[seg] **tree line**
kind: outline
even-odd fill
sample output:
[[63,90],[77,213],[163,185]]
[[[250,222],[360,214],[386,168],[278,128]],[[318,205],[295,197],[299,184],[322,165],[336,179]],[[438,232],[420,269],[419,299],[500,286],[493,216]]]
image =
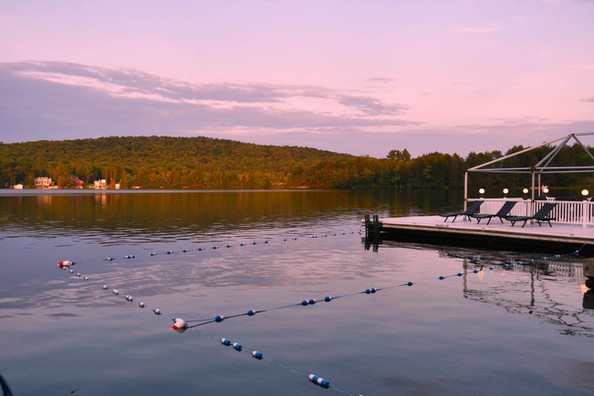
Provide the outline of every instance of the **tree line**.
[[[109,137],[86,139],[0,144],[0,186],[7,189],[19,183],[31,189],[37,177],[50,177],[56,186],[69,189],[77,185],[91,186],[95,180],[105,179],[112,188],[117,182],[123,188],[212,189],[346,189],[369,188],[462,188],[466,169],[523,149],[523,146],[514,146],[505,153],[494,151],[479,153],[471,152],[464,158],[458,155],[433,152],[413,158],[406,149],[391,149],[384,158],[344,154],[304,147],[259,145],[228,140],[202,137],[189,138],[152,136],[148,137]],[[478,174],[472,178],[473,185],[525,185],[524,175]],[[554,160],[565,165],[592,165],[591,160],[581,147],[575,145],[564,148]],[[507,160],[504,166],[532,166],[551,149],[544,147]],[[547,183],[559,186],[569,186],[591,176],[577,174],[547,175]]]

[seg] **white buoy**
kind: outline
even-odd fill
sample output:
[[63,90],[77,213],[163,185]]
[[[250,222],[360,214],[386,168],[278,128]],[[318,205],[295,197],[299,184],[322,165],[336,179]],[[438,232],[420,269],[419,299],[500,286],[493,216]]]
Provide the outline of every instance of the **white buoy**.
[[117,289],[113,289],[112,292],[114,295],[119,295],[119,291]]

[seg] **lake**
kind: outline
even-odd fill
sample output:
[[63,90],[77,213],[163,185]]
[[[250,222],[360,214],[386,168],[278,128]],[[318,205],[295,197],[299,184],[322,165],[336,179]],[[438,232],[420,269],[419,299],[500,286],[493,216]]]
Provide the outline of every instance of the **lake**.
[[[360,221],[363,215],[398,216],[430,214],[461,206],[462,194],[445,192],[255,191],[0,191],[0,372],[16,395],[262,395],[361,395],[594,395],[594,313],[591,293],[584,285],[582,258],[558,251],[559,256],[387,241],[374,244],[364,243]],[[191,328],[179,333],[171,328],[175,318],[183,318]],[[307,379],[311,373],[330,381],[327,389]],[[62,270],[56,265],[64,259],[76,262]],[[223,345],[221,338],[242,346]],[[252,351],[262,352],[261,360],[252,356]]]

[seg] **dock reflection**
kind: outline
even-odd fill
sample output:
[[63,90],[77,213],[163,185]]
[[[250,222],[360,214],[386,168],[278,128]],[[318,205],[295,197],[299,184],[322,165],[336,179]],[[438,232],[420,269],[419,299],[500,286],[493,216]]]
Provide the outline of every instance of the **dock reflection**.
[[411,249],[435,250],[440,257],[459,260],[461,268],[461,285],[463,297],[472,301],[496,305],[511,313],[530,315],[548,323],[561,326],[560,332],[564,334],[594,337],[594,291],[591,287],[593,282],[585,276],[584,267],[588,265],[590,259],[571,255],[552,258],[531,253],[525,253],[468,249],[439,245],[406,243],[388,240],[384,241],[368,238],[364,242],[364,247],[367,251],[372,247],[375,252],[379,252],[383,249],[393,249],[402,248]]

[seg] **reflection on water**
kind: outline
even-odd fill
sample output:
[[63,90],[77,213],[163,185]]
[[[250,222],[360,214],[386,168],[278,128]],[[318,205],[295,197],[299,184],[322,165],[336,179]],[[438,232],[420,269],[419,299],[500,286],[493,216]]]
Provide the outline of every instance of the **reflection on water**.
[[[553,256],[526,254],[515,252],[499,252],[495,255],[491,252],[450,247],[433,246],[443,256],[459,260],[462,262],[463,296],[469,300],[496,305],[511,313],[531,315],[549,323],[561,326],[559,333],[594,337],[594,324],[592,311],[586,311],[594,308],[592,300],[593,291],[585,286],[584,266],[589,260],[572,254]],[[369,245],[375,243],[375,252],[382,248],[410,248],[414,246],[419,249],[427,249],[430,245],[413,245],[390,241],[380,243],[376,240],[371,242],[365,239],[365,249],[369,250]],[[582,305],[578,306],[575,301],[569,298],[568,289],[578,289],[583,293]],[[489,276],[489,272],[498,273],[498,277]],[[478,268],[478,276],[473,275]]]
[[325,222],[340,221],[347,217],[352,221],[371,211],[391,216],[438,212],[450,199],[450,194],[441,192],[428,200],[427,195],[420,192],[411,193],[332,191],[276,191],[164,192],[142,193],[115,191],[92,192],[59,190],[50,192],[40,191],[29,191],[19,192],[0,190],[0,225],[7,235],[15,234],[48,232],[46,236],[69,235],[73,232],[82,232],[81,236],[102,241],[109,239],[125,242],[146,238],[161,240],[200,238],[202,234],[225,235],[229,230],[261,228],[273,230],[289,223],[297,229],[310,226],[311,222]]
[[[444,202],[424,197],[349,192],[77,193],[59,192],[46,196],[38,192],[20,196],[0,193],[0,334],[0,370],[17,395],[68,394],[75,388],[80,395],[263,394],[299,395],[332,392],[310,384],[306,375],[316,373],[347,394],[386,395],[398,394],[449,395],[472,394],[543,394],[590,395],[593,391],[591,342],[594,335],[594,310],[587,309],[592,295],[585,289],[580,257],[568,257],[531,265],[516,263],[518,253],[492,252],[389,241],[378,243],[376,251],[366,250],[359,221],[366,212],[391,215],[439,211]],[[207,319],[220,314],[230,319],[176,333],[169,318]],[[243,343],[244,353],[220,345],[222,337]],[[82,277],[57,268],[56,263],[66,259],[78,262],[72,269]],[[291,306],[248,316],[232,317],[247,310]],[[263,351],[264,360],[251,358],[251,350]],[[301,307],[301,300],[315,298],[318,303]],[[324,296],[346,296],[325,303]],[[153,315],[152,308],[159,308],[164,315]],[[123,299],[126,294],[134,296],[134,303]],[[367,288],[376,288],[376,293],[364,293]],[[398,286],[414,280],[414,286]]]

